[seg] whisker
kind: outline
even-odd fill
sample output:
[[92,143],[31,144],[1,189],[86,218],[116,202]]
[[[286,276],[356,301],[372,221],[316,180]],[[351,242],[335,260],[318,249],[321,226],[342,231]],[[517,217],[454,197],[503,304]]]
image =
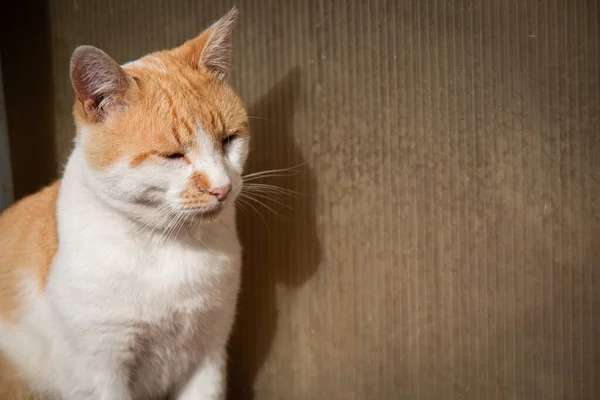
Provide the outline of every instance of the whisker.
[[150,229],[143,242],[141,248],[144,249],[147,242],[155,235],[156,231],[156,226],[150,226],[156,222],[158,226],[162,225],[163,221],[167,220],[173,215],[169,211],[171,210],[166,206],[161,206],[156,210],[156,215],[146,222],[140,229],[138,234],[141,234],[143,230],[147,227]]
[[275,201],[279,201],[284,202],[289,201],[289,195],[282,193],[275,192],[266,190],[253,189],[251,190],[243,190],[242,193],[243,193],[250,196],[256,195],[260,195],[264,197],[267,197]]
[[261,205],[270,211],[274,214],[283,219],[287,219],[284,217],[279,213],[271,207],[267,205],[263,202],[255,198],[251,197],[246,194],[241,193],[240,195],[243,195],[247,200],[251,200],[256,202],[256,203]]
[[175,231],[174,229],[173,238],[177,238],[180,233],[182,228],[185,224],[187,220],[190,216],[189,214],[187,215],[184,214],[182,219],[181,220],[177,229]]
[[158,247],[161,247],[167,243],[176,227],[178,226],[180,220],[186,215],[182,214],[179,214],[178,212],[172,220],[172,223],[169,224],[166,229],[161,236],[162,240],[159,243]]
[[157,246],[159,249],[163,245],[166,239],[166,234],[171,228],[175,222],[174,223],[175,219],[174,217],[172,220],[168,222],[166,226],[160,234]]
[[159,218],[163,218],[165,214],[166,213],[163,212],[168,211],[168,207],[163,205],[162,205],[156,209],[155,214],[154,216],[153,216],[148,220],[139,226],[133,233],[135,235],[140,234],[145,228],[149,227],[152,223],[156,222]]
[[255,176],[258,176],[270,173],[275,173],[291,171],[295,171],[297,173],[302,171],[300,171],[296,170],[299,168],[307,164],[307,161],[304,162],[295,166],[290,167],[281,169],[275,169],[256,172],[243,176],[244,179]]
[[288,173],[274,173],[257,176],[253,176],[248,178],[243,178],[243,182],[249,182],[267,178],[278,178],[278,177],[282,178],[295,176],[299,173],[290,172]]
[[308,194],[301,193],[293,190],[275,185],[260,183],[249,183],[242,186],[242,190],[246,189],[247,190],[262,190],[266,191],[277,192],[281,194],[305,196],[308,196]]
[[247,118],[252,119],[263,120],[273,122],[275,122],[275,120],[263,117],[255,116],[247,116]]
[[[278,199],[271,197],[264,193],[259,192],[255,192],[251,195],[255,196],[268,200],[272,201],[288,209],[293,211],[294,209],[290,206],[289,205],[284,203]],[[247,196],[250,193],[246,193]]]
[[179,228],[181,224],[185,219],[186,215],[182,213],[178,216],[173,228],[170,232],[166,239],[165,243],[169,241],[171,238],[175,238],[176,237],[175,233]]
[[241,201],[239,202],[236,201],[235,205],[240,207],[238,208],[243,211],[247,211],[248,210],[244,207],[247,206],[242,202]]
[[240,194],[240,195],[237,200],[241,202],[243,204],[248,206],[257,213],[260,218],[267,228],[267,231],[270,231],[270,228],[266,220],[259,210],[250,203],[248,201],[244,201],[244,197]]

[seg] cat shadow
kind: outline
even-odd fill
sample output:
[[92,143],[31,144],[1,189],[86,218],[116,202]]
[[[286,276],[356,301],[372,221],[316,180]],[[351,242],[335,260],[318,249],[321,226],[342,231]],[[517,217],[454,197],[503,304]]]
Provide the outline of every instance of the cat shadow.
[[299,192],[293,195],[279,196],[278,200],[286,206],[261,197],[255,197],[270,207],[272,211],[255,202],[242,199],[238,219],[239,234],[243,247],[243,263],[242,284],[236,321],[230,344],[229,379],[229,399],[253,399],[255,380],[269,353],[277,328],[278,312],[276,294],[276,286],[283,284],[289,287],[297,287],[313,275],[320,263],[321,251],[317,235],[314,205],[314,194],[316,190],[316,179],[296,145],[292,133],[294,112],[300,95],[300,68],[294,68],[249,110],[251,124],[252,142],[247,173],[292,167],[297,166],[297,172],[289,176],[260,179],[255,182],[271,184]]

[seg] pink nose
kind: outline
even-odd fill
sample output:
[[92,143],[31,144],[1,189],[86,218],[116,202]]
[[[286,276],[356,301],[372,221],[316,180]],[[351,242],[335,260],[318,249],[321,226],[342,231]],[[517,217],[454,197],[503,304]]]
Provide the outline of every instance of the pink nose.
[[231,189],[231,184],[227,184],[227,185],[219,187],[213,188],[209,192],[214,195],[219,199],[217,200],[221,201],[225,200],[229,193]]

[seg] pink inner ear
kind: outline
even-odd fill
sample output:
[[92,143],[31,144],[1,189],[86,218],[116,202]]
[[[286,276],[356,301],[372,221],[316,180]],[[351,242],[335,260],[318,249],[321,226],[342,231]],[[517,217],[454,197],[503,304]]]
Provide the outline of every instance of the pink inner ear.
[[200,67],[222,78],[226,78],[229,72],[231,59],[232,38],[232,34],[238,15],[238,10],[234,7],[228,13],[197,37],[172,50],[172,54],[181,59],[192,68],[196,68]]
[[204,66],[207,70],[225,78],[228,76],[231,64],[232,42],[232,37],[233,31],[238,15],[237,9],[233,8],[229,13],[211,27],[212,32],[202,52],[200,59],[200,64]]
[[98,103],[91,99],[90,99],[83,101],[83,106],[85,113],[89,116],[95,113],[98,109]]
[[119,65],[103,51],[92,46],[80,46],[75,50],[71,59],[71,81],[77,97],[82,104],[86,113],[105,113],[111,105],[117,102],[120,97],[126,92],[129,82],[127,75]]

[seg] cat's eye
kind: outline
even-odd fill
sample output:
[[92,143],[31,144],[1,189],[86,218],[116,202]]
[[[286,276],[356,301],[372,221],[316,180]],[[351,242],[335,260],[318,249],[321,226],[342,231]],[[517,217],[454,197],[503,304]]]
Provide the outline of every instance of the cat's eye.
[[233,134],[226,137],[226,138],[222,140],[222,146],[224,147],[234,140],[238,137],[236,134]]
[[164,154],[163,157],[165,158],[175,160],[182,159],[186,156],[182,153],[178,153],[176,152],[174,153]]

